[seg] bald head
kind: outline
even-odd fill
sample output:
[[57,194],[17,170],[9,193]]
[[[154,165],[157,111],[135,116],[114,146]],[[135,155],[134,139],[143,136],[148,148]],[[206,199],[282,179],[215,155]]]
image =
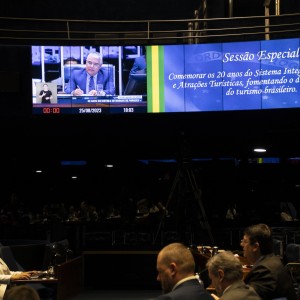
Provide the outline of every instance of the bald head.
[[195,269],[195,264],[193,256],[189,249],[181,243],[172,243],[162,249],[159,253],[157,259],[157,273],[158,271],[157,279],[161,284],[163,292],[168,293],[172,290],[176,283],[185,278],[194,275]]
[[195,270],[195,262],[192,254],[190,250],[184,245],[180,243],[174,243],[170,244],[165,247],[160,251],[159,256],[161,263],[165,265],[169,265],[172,263],[176,263],[178,270],[179,273],[185,275],[193,275]]

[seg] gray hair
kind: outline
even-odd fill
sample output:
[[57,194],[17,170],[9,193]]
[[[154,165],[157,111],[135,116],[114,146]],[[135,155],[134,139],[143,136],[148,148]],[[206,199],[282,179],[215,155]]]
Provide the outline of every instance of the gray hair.
[[224,251],[226,252],[217,253],[219,254],[215,255],[209,259],[206,265],[210,273],[216,276],[218,275],[218,271],[219,269],[223,270],[225,280],[230,281],[228,282],[233,282],[237,280],[241,280],[243,278],[243,274],[242,265],[238,258],[234,256],[234,254],[230,251]]
[[87,55],[87,59],[90,55],[91,56],[98,59],[101,66],[103,64],[103,60],[102,55],[98,52],[89,52],[88,57]]

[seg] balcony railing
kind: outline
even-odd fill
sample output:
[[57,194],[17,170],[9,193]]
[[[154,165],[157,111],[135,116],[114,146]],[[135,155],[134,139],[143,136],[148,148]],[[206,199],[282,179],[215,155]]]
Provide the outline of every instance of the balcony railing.
[[242,17],[222,18],[200,19],[199,18],[179,20],[134,20],[136,21],[88,20],[48,19],[16,18],[0,17],[0,42],[3,44],[55,44],[72,44],[72,45],[85,43],[92,44],[122,45],[127,44],[185,44],[219,42],[247,40],[254,40],[298,37],[300,33],[300,13],[295,14]]

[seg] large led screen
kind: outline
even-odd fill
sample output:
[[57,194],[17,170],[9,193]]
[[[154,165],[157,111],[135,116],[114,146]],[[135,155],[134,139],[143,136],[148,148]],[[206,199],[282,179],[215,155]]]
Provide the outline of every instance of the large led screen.
[[[32,85],[33,113],[37,114],[46,113],[93,114],[116,113],[139,113],[186,112],[252,110],[300,107],[300,81],[299,60],[300,52],[299,39],[286,39],[282,40],[273,40],[227,43],[176,45],[152,46],[102,46],[60,47],[32,46]],[[94,77],[93,93],[89,94],[89,74],[94,65],[88,55],[95,52],[100,54],[102,64],[96,80]],[[98,90],[98,82],[103,76],[110,79],[105,82],[105,92]],[[51,98],[50,103],[42,103],[42,97],[48,95],[51,90]],[[76,80],[80,72],[82,77],[82,81]],[[69,63],[70,58],[74,59],[73,63]],[[81,94],[74,92],[78,88]]]

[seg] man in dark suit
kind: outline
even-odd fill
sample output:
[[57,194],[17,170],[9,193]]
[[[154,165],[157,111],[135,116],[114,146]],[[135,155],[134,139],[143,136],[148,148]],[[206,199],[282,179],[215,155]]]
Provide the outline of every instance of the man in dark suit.
[[161,300],[165,299],[172,300],[213,300],[212,296],[208,293],[200,283],[198,279],[195,275],[195,262],[192,253],[187,247],[180,243],[172,243],[163,248],[159,253],[157,259],[157,273],[158,271],[157,279],[160,283],[163,291],[162,295],[158,296],[155,300]]
[[[113,73],[112,69],[102,68],[101,67],[103,63],[101,54],[97,52],[91,52],[87,57],[86,61],[86,65],[85,69],[78,70],[74,70],[71,75],[69,82],[65,87],[65,91],[67,94],[71,94],[75,96],[80,96],[84,94],[92,95],[93,96],[98,95],[102,96],[115,94],[115,87],[114,82]],[[101,89],[96,87],[101,85]]]
[[244,283],[243,278],[243,270],[242,265],[238,258],[234,256],[232,252],[226,251],[213,256],[208,260],[207,265],[208,273],[211,280],[212,284],[215,289],[217,295],[211,294],[215,299],[228,300],[238,300],[242,299],[253,300],[261,300],[261,299],[254,289],[250,286]]
[[262,299],[267,300],[280,298],[290,300],[296,300],[297,298],[290,274],[283,264],[280,257],[275,255],[273,252],[273,241],[271,228],[270,228],[265,224],[256,224],[245,229],[243,238],[240,245],[243,247],[244,255],[253,266],[249,273],[245,277],[244,281],[255,289]]
[[142,74],[146,73],[147,69],[146,60],[146,48],[145,46],[141,46],[142,54],[136,58],[130,71],[130,75],[138,73]]

